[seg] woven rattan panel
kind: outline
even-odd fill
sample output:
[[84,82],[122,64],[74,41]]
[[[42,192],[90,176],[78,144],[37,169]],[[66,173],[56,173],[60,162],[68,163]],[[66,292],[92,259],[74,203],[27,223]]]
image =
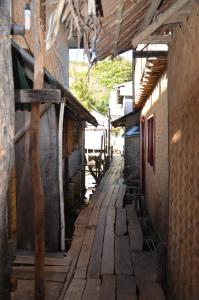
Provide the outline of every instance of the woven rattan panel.
[[169,246],[168,261],[169,265],[168,278],[172,300],[199,300],[199,53],[198,49],[199,41],[199,32],[198,28],[199,20],[199,10],[195,9],[190,19],[185,21],[181,28],[176,29],[170,51],[168,71],[169,112],[170,140],[170,181],[169,226]]

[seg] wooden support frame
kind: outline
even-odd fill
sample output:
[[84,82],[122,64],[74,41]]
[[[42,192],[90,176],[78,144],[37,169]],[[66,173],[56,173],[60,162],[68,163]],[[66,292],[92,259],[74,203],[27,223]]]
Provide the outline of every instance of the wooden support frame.
[[[34,229],[35,251],[35,287],[34,300],[45,300],[45,278],[44,271],[45,249],[44,221],[44,195],[40,167],[39,143],[40,125],[40,103],[32,103],[31,110],[30,137],[30,165],[32,185],[34,205]],[[34,79],[33,88],[36,90],[43,89],[44,79],[44,43],[43,28],[41,18],[41,11],[40,0],[32,0],[33,30],[33,45],[35,61],[34,68]]]
[[177,0],[174,4],[169,7],[165,12],[159,15],[153,23],[152,23],[146,28],[135,36],[132,41],[132,45],[134,49],[141,43],[145,40],[147,39],[147,37],[154,33],[160,26],[164,24],[165,20],[166,21],[176,13],[186,4],[191,0]]
[[123,13],[124,5],[125,1],[123,0],[118,0],[117,3],[117,11],[116,15],[117,19],[117,24],[115,26],[115,32],[113,42],[112,49],[113,47],[112,54],[114,57],[117,53],[117,48],[120,32],[121,24]]
[[157,9],[158,9],[159,5],[161,4],[162,0],[153,0],[151,3],[151,4],[144,18],[143,22],[139,31],[141,32],[143,30],[148,26],[151,22],[152,21]]
[[0,299],[10,300],[10,280],[11,266],[8,242],[7,225],[7,196],[14,156],[14,118],[15,114],[14,107],[14,89],[12,63],[10,32],[10,1],[4,0],[0,0],[0,17],[1,21],[0,28],[0,100],[0,172],[1,176],[0,187]]
[[158,57],[164,57],[168,55],[168,51],[149,51],[145,50],[147,51],[134,51],[133,54],[134,58],[143,58]]
[[61,91],[56,89],[22,89],[20,90],[15,90],[15,102],[18,103],[55,103],[59,104],[61,101]]
[[168,35],[152,35],[146,38],[147,39],[142,42],[144,44],[169,44],[171,41],[171,34],[166,34]]

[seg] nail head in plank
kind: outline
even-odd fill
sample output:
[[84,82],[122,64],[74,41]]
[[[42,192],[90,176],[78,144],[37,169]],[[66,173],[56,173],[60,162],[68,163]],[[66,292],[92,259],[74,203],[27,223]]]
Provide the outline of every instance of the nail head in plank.
[[40,89],[42,90],[34,89],[22,89],[18,90],[15,90],[15,102],[18,103],[58,103],[58,105],[61,101],[61,91],[57,89]]
[[137,300],[136,291],[136,283],[135,278],[136,277],[132,276],[121,275],[117,277],[117,300]]

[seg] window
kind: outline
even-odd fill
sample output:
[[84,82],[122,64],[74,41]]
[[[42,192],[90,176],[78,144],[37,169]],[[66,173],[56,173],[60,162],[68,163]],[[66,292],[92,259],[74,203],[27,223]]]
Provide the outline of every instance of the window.
[[154,126],[154,116],[153,116],[148,119],[148,162],[150,166],[154,167],[155,153],[155,143]]

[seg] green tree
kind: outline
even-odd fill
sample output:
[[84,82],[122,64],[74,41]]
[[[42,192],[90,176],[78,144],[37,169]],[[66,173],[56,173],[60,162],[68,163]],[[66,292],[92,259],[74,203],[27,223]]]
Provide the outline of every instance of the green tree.
[[[84,63],[73,63],[71,67],[71,74],[72,78],[71,89],[80,101],[90,110],[94,108],[100,112],[106,115],[108,109],[108,105],[110,90],[115,86],[121,83],[132,80],[132,67],[130,62],[120,57],[118,57],[113,60],[109,58],[103,61],[98,62],[95,66],[93,66],[88,75],[88,66]],[[89,80],[87,79],[89,75]]]

